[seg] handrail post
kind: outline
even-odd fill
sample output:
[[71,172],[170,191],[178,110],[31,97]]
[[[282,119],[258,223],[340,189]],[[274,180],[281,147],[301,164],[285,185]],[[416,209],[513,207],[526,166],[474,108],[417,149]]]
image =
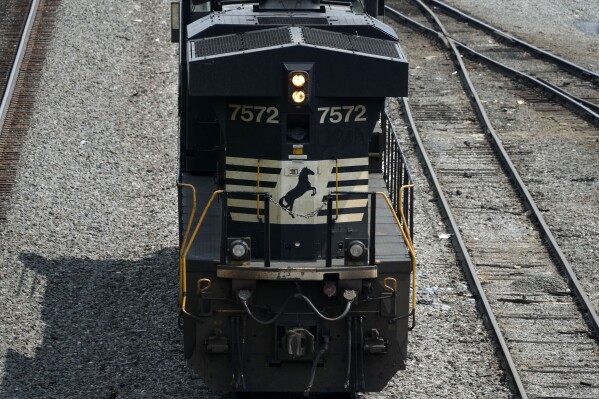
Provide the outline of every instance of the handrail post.
[[227,246],[227,232],[228,210],[228,195],[227,191],[222,193],[223,198],[222,207],[221,237],[220,250],[220,264],[226,264]]
[[413,243],[414,237],[414,205],[413,207],[414,201],[414,188],[411,188],[410,191],[409,215],[410,236],[410,237]]
[[270,249],[270,208],[269,204],[270,196],[267,192],[263,195],[264,207],[264,267],[270,267],[271,256]]
[[384,163],[383,168],[383,177],[386,183],[388,183],[389,175],[389,133],[388,129],[384,129],[386,130],[383,130],[384,140],[384,150],[383,148],[384,154],[383,159]]
[[333,197],[330,193],[327,197],[327,245],[325,267],[332,267],[332,201]]
[[[402,211],[403,215],[409,215],[409,200],[407,195],[406,194],[403,198],[402,204],[398,205],[402,207]],[[402,188],[407,186],[410,184],[407,174],[404,177],[402,184]],[[407,225],[406,228],[408,227]]]
[[381,128],[383,135],[386,135],[388,127],[388,121],[387,116],[385,112],[381,112]]
[[375,265],[375,245],[376,223],[376,193],[371,193],[371,199],[370,204],[371,208],[370,223],[369,251],[369,265]]

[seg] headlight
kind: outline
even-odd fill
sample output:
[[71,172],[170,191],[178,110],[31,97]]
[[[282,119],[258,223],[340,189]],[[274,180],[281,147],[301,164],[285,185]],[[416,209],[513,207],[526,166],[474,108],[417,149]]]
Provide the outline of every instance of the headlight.
[[232,256],[238,260],[244,258],[247,253],[247,246],[243,243],[239,243],[232,246],[231,251]]
[[345,265],[368,265],[368,247],[367,249],[368,242],[368,238],[346,238],[344,242],[345,252]]
[[294,103],[298,104],[302,104],[306,99],[306,95],[304,91],[300,90],[297,90],[292,93],[292,99]]
[[300,88],[304,86],[306,82],[306,77],[304,74],[298,73],[296,73],[292,75],[291,80],[292,85],[296,87],[296,88]]
[[289,72],[287,81],[288,93],[288,100],[293,106],[298,107],[306,106],[310,100],[310,81],[311,77],[307,71],[297,70]]
[[360,241],[354,241],[349,244],[348,253],[349,256],[354,259],[357,260],[363,257],[365,253],[366,249],[364,244]]
[[237,261],[244,261],[248,260],[250,251],[248,245],[245,241],[237,239],[230,242],[229,247],[229,255],[232,260]]

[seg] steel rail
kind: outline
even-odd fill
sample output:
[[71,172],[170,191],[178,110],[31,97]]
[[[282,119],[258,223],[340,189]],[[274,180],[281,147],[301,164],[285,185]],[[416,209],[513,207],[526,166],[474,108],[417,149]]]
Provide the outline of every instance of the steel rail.
[[457,19],[463,19],[468,21],[471,25],[489,33],[502,40],[507,41],[515,45],[524,49],[534,55],[549,60],[564,70],[585,80],[599,83],[599,74],[571,62],[552,53],[537,47],[523,40],[517,38],[495,27],[461,11],[439,0],[424,0],[428,3],[438,7],[448,15]]
[[514,77],[526,83],[530,86],[538,88],[552,97],[556,97],[563,105],[575,112],[579,113],[588,118],[594,125],[599,125],[599,107],[596,105],[565,91],[550,83],[543,80],[524,73],[508,66],[485,55],[473,49],[462,43],[450,38],[453,42],[473,59],[477,59],[492,68],[497,70],[501,73],[510,77]]
[[26,22],[23,28],[21,38],[15,58],[11,70],[0,106],[0,135],[4,124],[5,120],[12,98],[13,93],[16,86],[22,62],[26,51],[30,36],[37,12],[39,3],[39,0],[31,0],[29,12]]
[[[528,396],[505,339],[477,274],[476,268],[471,258],[449,205],[420,136],[406,98],[399,98],[405,112],[405,119],[417,144],[416,149],[425,165],[425,169],[437,197],[439,208],[451,235],[451,240],[459,262],[468,281],[470,289],[477,298],[477,307],[499,347],[499,357],[506,375],[506,379],[517,395],[523,399],[528,399]],[[417,27],[427,28],[407,17],[388,6],[384,7],[394,15],[410,21]],[[445,40],[446,45],[450,46],[451,42],[436,32],[428,28],[424,32],[431,33],[440,40]]]
[[406,98],[399,98],[404,110],[406,121],[417,144],[416,149],[425,165],[425,169],[439,202],[439,209],[446,222],[454,249],[474,296],[478,298],[477,306],[487,326],[500,348],[500,358],[507,375],[507,379],[521,399],[527,399],[528,397],[504,337],[495,317],[489,301],[485,294],[481,283],[477,275],[476,268],[470,256],[448,203],[424,146],[413,118],[408,102]]
[[[493,128],[470,78],[459,51],[454,41],[445,36],[441,37],[437,35],[446,46],[451,55],[460,75],[463,85],[470,97],[475,112],[482,127],[487,134],[497,157],[518,193],[531,214],[532,219],[538,227],[546,245],[560,270],[567,280],[568,286],[574,294],[579,309],[589,325],[594,338],[599,339],[599,318],[595,310],[572,268],[544,219],[539,209],[504,147],[499,137]],[[427,11],[444,34],[447,34],[442,24],[431,10],[419,0],[415,0]],[[394,10],[394,14],[402,14]],[[409,18],[402,15],[405,20]]]
[[599,105],[597,105],[591,102],[579,97],[574,96],[556,85],[549,82],[541,78],[536,78],[538,81],[542,83],[550,86],[554,89],[561,92],[574,98],[578,101],[583,105],[590,109],[599,114]]
[[[430,9],[419,0],[416,0],[435,22],[443,33],[437,32],[411,19],[388,6],[384,9],[419,30],[431,35],[445,45],[458,69],[464,88],[470,97],[472,104],[482,128],[487,135],[497,157],[523,201],[525,206],[530,210],[532,219],[540,229],[545,243],[560,269],[567,279],[579,308],[590,325],[592,331],[596,338],[599,331],[599,319],[585,292],[581,286],[575,274],[552,234],[532,197],[504,148],[500,139],[493,128],[469,76],[455,41],[449,38],[442,24]],[[480,299],[477,303],[482,307],[481,312],[489,323],[501,349],[501,359],[511,385],[522,398],[527,398],[526,392],[486,297],[479,282],[473,265],[447,202],[422,143],[409,108],[408,102],[404,99],[400,99],[405,110],[405,114],[422,159],[426,165],[427,172],[439,199],[439,208],[448,222],[454,248],[473,289]]]
[[[385,6],[386,10],[396,17],[402,20],[414,28],[431,35],[439,37],[443,42],[450,42],[455,46],[461,49],[472,59],[476,59],[484,63],[493,69],[511,78],[515,78],[531,87],[540,89],[550,97],[555,98],[564,106],[586,118],[592,123],[599,126],[599,107],[585,100],[571,94],[541,79],[533,77],[510,67],[489,57],[450,37],[444,29],[441,29],[440,21],[435,16],[435,23],[442,31],[438,31],[424,25],[402,14],[398,11],[388,6]],[[423,3],[419,3],[419,7],[426,7]]]

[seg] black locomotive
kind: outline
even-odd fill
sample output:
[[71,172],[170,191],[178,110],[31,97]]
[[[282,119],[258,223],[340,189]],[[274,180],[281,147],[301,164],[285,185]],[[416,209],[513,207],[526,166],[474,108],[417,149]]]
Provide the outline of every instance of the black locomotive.
[[407,64],[394,31],[376,18],[383,5],[378,1],[354,2],[315,0],[225,0],[219,1],[181,0],[173,5],[173,39],[180,42],[180,143],[179,202],[181,239],[180,264],[180,304],[184,334],[184,353],[190,364],[215,390],[258,392],[340,392],[381,390],[397,371],[405,367],[407,336],[414,305],[410,306],[410,280],[414,281],[415,257],[411,242],[411,196],[399,194],[410,182],[397,144],[382,111],[386,96],[407,96]]

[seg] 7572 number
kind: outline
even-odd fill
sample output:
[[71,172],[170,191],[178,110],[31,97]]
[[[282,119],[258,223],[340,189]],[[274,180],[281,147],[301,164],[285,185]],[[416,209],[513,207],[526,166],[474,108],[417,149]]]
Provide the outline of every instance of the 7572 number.
[[265,123],[274,124],[278,124],[279,122],[278,118],[279,114],[279,110],[275,107],[247,105],[229,104],[229,108],[232,108],[230,119],[232,121],[238,120],[249,123],[254,122],[260,123],[264,120]]
[[320,124],[324,124],[326,122],[334,123],[334,124],[342,122],[361,122],[366,121],[366,107],[363,105],[356,105],[354,106],[347,106],[325,107],[319,107],[318,111],[322,112],[320,119]]

